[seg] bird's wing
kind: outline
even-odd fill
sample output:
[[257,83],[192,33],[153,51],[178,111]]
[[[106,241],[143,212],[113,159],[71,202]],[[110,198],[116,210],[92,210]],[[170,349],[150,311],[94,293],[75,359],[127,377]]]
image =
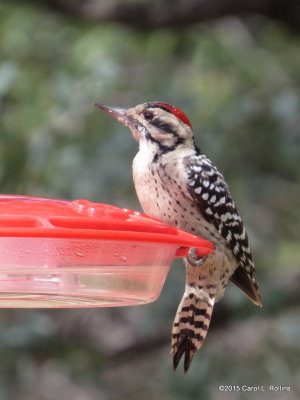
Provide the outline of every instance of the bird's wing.
[[236,284],[255,304],[261,305],[261,299],[254,269],[254,264],[250,248],[247,234],[242,220],[231,197],[228,187],[223,176],[209,159],[203,154],[200,153],[184,158],[184,166],[188,177],[187,181],[188,193],[196,204],[199,210],[207,222],[213,225],[219,234],[224,239],[234,255],[238,263],[238,267],[231,278],[232,282]]

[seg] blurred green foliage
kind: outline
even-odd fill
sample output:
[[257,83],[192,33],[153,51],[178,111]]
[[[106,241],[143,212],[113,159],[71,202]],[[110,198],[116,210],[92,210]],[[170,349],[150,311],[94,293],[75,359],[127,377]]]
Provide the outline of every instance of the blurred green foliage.
[[[216,163],[224,173],[249,230],[264,302],[263,310],[256,309],[235,289],[229,288],[223,302],[233,321],[212,331],[187,376],[172,373],[167,344],[173,317],[183,290],[184,272],[178,265],[173,268],[160,300],[147,306],[113,310],[0,311],[0,351],[2,362],[0,368],[0,397],[15,400],[58,399],[199,399],[298,399],[300,394],[299,301],[298,293],[300,254],[299,244],[300,234],[300,39],[272,22],[255,20],[246,25],[235,18],[204,25],[198,25],[180,30],[161,30],[143,33],[113,24],[91,25],[33,6],[6,1],[0,4],[0,170],[1,192],[67,198],[81,198],[139,209],[131,178],[131,161],[136,151],[136,145],[128,131],[93,107],[94,102],[130,107],[143,101],[160,100],[176,104],[186,111],[195,127],[197,143]],[[291,385],[290,393],[217,392],[219,385]],[[122,349],[140,342],[144,343],[145,353],[121,358]],[[161,334],[167,342],[147,352],[147,344]]]

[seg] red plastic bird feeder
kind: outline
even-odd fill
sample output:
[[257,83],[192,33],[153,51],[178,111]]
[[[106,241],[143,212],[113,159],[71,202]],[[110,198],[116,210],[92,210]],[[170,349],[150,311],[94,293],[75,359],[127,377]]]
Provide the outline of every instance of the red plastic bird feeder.
[[190,247],[196,247],[199,255],[209,254],[213,249],[213,245],[209,242],[175,228],[171,227],[138,212],[83,200],[68,201],[55,199],[21,196],[0,195],[0,307],[48,308],[59,307],[94,307],[117,306],[140,304],[153,301],[159,296],[174,257],[181,257],[186,255]]

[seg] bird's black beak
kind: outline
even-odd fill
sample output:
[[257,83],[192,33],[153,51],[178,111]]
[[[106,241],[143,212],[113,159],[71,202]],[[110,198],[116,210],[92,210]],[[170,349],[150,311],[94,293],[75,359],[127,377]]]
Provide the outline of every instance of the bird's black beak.
[[141,131],[143,131],[144,127],[137,122],[133,117],[129,115],[129,109],[110,106],[95,103],[95,106],[100,109],[104,111],[112,116],[131,130],[132,133],[135,140],[139,141],[142,135]]
[[124,124],[125,126],[130,127],[132,124],[132,120],[127,114],[128,109],[124,108],[115,107],[106,105],[100,104],[95,103],[95,106],[100,109],[104,111],[112,116],[120,122]]

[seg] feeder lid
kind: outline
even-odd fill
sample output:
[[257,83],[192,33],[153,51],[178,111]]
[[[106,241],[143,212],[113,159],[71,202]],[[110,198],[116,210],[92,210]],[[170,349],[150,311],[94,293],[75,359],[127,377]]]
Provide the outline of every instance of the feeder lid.
[[72,201],[39,197],[11,195],[0,195],[0,237],[55,238],[84,239],[92,239],[157,243],[178,245],[176,257],[186,257],[189,247],[195,247],[199,256],[206,255],[212,252],[214,248],[212,243],[171,226],[165,224],[156,219],[147,216],[139,212],[127,209],[121,209],[111,205],[94,203],[87,200],[76,200]]

